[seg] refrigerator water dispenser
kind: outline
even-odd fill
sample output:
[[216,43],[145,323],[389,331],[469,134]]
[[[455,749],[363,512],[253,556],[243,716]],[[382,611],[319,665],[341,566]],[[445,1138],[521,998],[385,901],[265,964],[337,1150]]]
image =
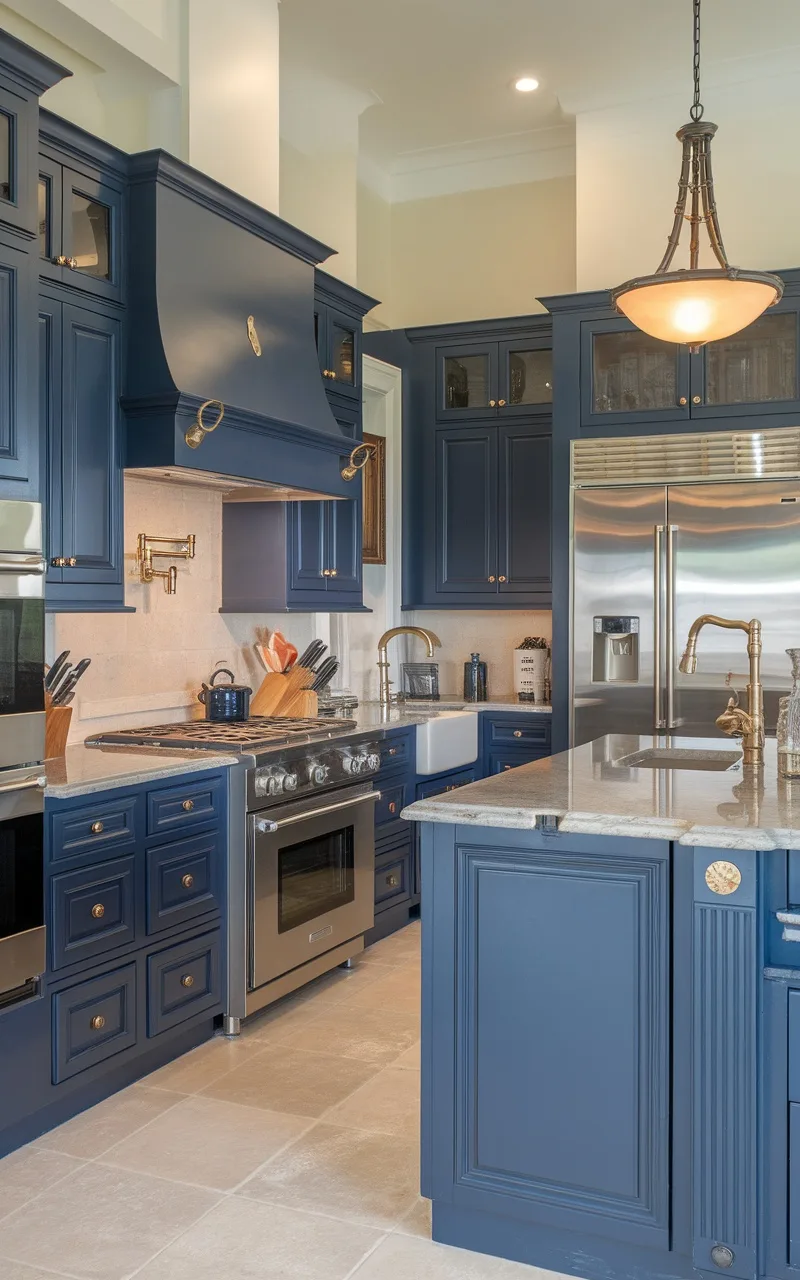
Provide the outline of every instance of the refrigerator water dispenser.
[[594,616],[593,623],[592,680],[596,683],[619,683],[634,684],[639,682],[639,618],[628,616]]

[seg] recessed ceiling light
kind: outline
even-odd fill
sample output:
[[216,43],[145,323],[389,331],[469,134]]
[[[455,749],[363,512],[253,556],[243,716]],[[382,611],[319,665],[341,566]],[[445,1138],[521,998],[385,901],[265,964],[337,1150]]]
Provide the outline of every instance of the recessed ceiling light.
[[522,93],[526,93],[534,91],[539,87],[539,82],[536,78],[528,76],[524,76],[517,79],[514,83],[515,89]]

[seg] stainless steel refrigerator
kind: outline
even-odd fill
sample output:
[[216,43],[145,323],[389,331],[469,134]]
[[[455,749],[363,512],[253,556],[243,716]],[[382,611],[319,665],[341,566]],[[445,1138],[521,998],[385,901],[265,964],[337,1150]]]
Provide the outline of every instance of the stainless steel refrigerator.
[[608,733],[719,735],[714,722],[735,687],[746,704],[747,638],[740,632],[705,627],[698,642],[696,675],[682,675],[677,668],[691,622],[704,612],[763,623],[766,732],[774,734],[778,699],[791,686],[786,648],[800,646],[800,433],[793,428],[769,431],[575,442],[572,465],[572,745],[578,745]]

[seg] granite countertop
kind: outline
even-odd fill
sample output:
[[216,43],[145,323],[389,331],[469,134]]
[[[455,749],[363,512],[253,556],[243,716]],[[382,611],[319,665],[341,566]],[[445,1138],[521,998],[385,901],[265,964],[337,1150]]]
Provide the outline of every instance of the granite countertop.
[[442,712],[460,710],[479,712],[485,711],[516,712],[551,715],[552,709],[549,704],[519,703],[515,694],[507,697],[477,703],[467,702],[462,698],[441,698],[439,702],[407,701],[393,705],[387,713],[377,702],[362,702],[353,716],[358,719],[360,729],[375,728],[393,728],[426,722]]
[[[417,802],[403,810],[402,817],[412,820],[522,829],[533,829],[539,816],[557,817],[560,832],[668,839],[679,843],[728,849],[767,849],[800,847],[800,779],[791,783],[778,777],[776,740],[767,740],[763,770],[751,771],[741,764],[739,743],[727,738],[702,739],[611,734],[593,742],[470,785],[447,795]],[[699,749],[731,753],[736,767],[720,771],[633,767],[620,762],[635,752],[668,745],[678,752]]]
[[66,756],[46,761],[43,767],[47,781],[45,798],[67,798],[113,788],[144,783],[236,764],[239,757],[230,754],[166,749],[112,747],[90,747],[77,745],[67,747]]

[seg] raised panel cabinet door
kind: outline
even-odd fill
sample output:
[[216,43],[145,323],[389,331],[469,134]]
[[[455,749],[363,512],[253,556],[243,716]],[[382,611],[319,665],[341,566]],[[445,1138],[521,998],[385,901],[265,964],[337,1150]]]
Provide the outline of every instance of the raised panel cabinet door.
[[45,155],[39,155],[38,162],[37,204],[37,235],[39,262],[38,267],[40,276],[55,282],[69,284],[70,270],[58,260],[63,258],[63,201],[62,166]]
[[[36,377],[35,350],[36,296],[29,254],[0,240],[0,491],[4,497],[37,498],[38,494],[39,433],[36,429]],[[10,488],[1,484],[6,480],[15,482]],[[24,492],[20,482],[27,482]]]
[[436,418],[442,421],[464,421],[474,418],[493,418],[497,416],[499,397],[498,345],[495,341],[436,348]]
[[502,424],[498,432],[499,456],[499,504],[498,589],[501,595],[530,595],[542,603],[549,602],[552,585],[551,554],[551,436],[523,426]]
[[335,501],[328,503],[327,563],[329,574],[327,580],[327,591],[329,596],[362,596],[362,503],[360,498],[351,500]]
[[435,518],[436,534],[436,594],[459,595],[468,598],[497,597],[497,426],[471,427],[441,429],[436,432]]
[[63,399],[62,408],[63,494],[62,499],[63,555],[71,562],[63,571],[65,583],[115,583],[122,580],[122,478],[119,399],[120,323],[116,318],[74,305],[63,305]]
[[289,505],[288,515],[289,525],[289,589],[300,596],[326,592],[328,579],[326,572],[328,515],[327,508],[329,504],[315,501],[300,501]]
[[47,472],[47,503],[45,509],[46,540],[48,567],[46,580],[48,584],[63,582],[63,569],[59,563],[63,557],[62,500],[63,489],[61,415],[62,411],[62,304],[42,295],[39,301],[38,333],[39,379],[39,414],[40,436],[45,453]]
[[657,841],[569,837],[438,827],[433,850],[423,842],[423,872],[429,939],[423,958],[423,1046],[427,1045],[427,1066],[423,1082],[425,1195],[455,1207],[659,1249],[669,1248],[670,1026],[669,844]]

